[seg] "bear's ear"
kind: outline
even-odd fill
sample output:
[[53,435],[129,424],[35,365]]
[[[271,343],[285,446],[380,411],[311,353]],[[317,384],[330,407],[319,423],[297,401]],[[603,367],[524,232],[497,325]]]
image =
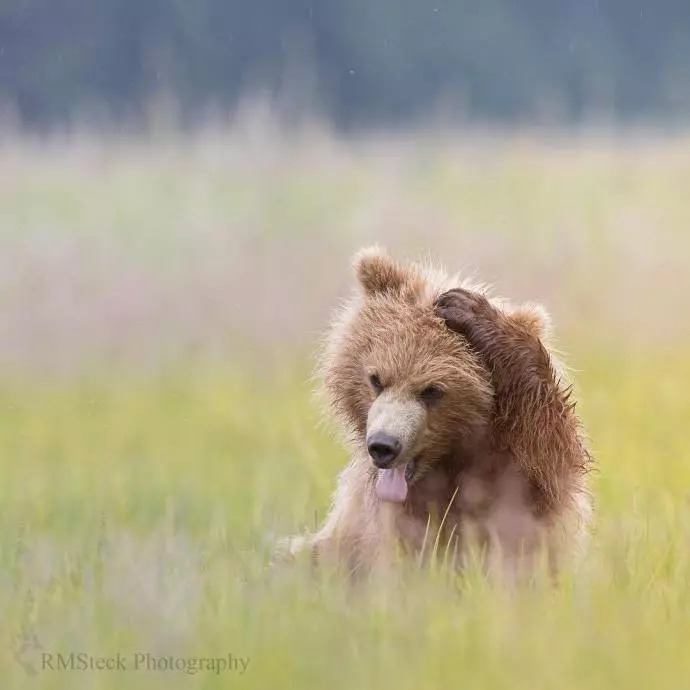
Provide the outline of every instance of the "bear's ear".
[[357,278],[367,295],[372,295],[383,292],[399,292],[409,280],[408,272],[394,261],[385,250],[377,246],[372,246],[360,250],[353,258],[353,264]]
[[543,340],[548,339],[551,333],[551,320],[549,315],[545,308],[541,305],[533,303],[527,303],[512,307],[507,310],[509,317],[522,328],[533,336]]

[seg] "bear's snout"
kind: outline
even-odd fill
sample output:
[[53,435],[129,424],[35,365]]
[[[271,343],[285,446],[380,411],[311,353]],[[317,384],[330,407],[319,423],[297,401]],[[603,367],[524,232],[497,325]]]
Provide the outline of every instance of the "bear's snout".
[[402,444],[400,440],[394,436],[384,432],[378,431],[370,435],[367,439],[367,449],[374,463],[379,469],[387,469],[399,455],[402,449]]
[[423,434],[426,421],[426,411],[423,405],[412,396],[407,396],[396,390],[385,390],[378,396],[369,409],[365,442],[367,451],[375,466],[381,469],[387,469],[396,464],[404,464],[409,458],[411,453],[419,450],[419,442]]

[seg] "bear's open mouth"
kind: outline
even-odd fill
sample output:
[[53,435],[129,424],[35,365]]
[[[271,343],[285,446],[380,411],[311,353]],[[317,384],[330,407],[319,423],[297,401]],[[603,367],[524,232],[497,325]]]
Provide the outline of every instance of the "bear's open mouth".
[[382,500],[392,502],[400,503],[404,502],[407,496],[409,486],[414,483],[417,477],[417,456],[406,463],[389,469],[379,469],[377,474],[376,485],[376,492],[378,497]]

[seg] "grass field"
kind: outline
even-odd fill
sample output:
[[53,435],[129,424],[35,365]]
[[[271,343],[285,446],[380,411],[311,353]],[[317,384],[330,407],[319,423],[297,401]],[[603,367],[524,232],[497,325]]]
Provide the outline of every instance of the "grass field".
[[[45,142],[6,138],[0,146],[0,682],[1,688],[387,688],[634,689],[686,687],[690,675],[690,449],[686,436],[690,410],[690,201],[690,140],[399,135],[344,142],[317,130],[293,137],[245,124],[230,132],[209,131],[188,139],[96,139],[83,135]],[[312,354],[331,308],[349,287],[348,255],[375,239],[401,256],[429,256],[495,284],[497,293],[544,302],[554,314],[560,345],[575,370],[581,406],[597,460],[593,481],[598,511],[590,550],[577,573],[566,573],[559,588],[539,586],[512,594],[493,589],[472,571],[456,579],[443,572],[406,572],[405,578],[354,591],[327,572],[311,574],[305,564],[273,571],[266,566],[274,538],[310,527],[325,513],[337,471],[347,458],[311,397]],[[44,669],[44,655],[60,653],[122,658],[126,671]],[[199,670],[208,658],[222,658],[231,670]],[[176,660],[186,669],[166,672],[161,667]]]

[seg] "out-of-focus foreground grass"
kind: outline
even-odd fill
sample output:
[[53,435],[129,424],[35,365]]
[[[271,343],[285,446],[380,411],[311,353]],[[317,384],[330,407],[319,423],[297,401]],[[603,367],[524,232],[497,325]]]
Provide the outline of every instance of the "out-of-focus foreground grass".
[[[0,662],[3,688],[428,687],[508,688],[680,688],[690,676],[690,453],[685,432],[690,413],[688,236],[690,144],[687,140],[654,141],[488,139],[408,137],[345,143],[314,131],[289,141],[273,131],[247,128],[182,140],[108,141],[78,137],[50,143],[6,142],[0,152]],[[348,287],[348,253],[374,239],[407,256],[431,255],[450,267],[470,270],[508,296],[543,301],[554,313],[560,345],[576,372],[582,409],[598,464],[593,480],[598,511],[591,547],[577,573],[566,573],[559,587],[536,587],[510,594],[493,589],[471,572],[457,581],[442,573],[413,574],[355,591],[327,573],[310,573],[305,564],[272,570],[266,564],[275,537],[312,526],[324,513],[345,452],[326,426],[311,396],[311,355],[331,307]],[[44,670],[44,653],[122,655],[128,671]],[[154,672],[151,660],[228,656],[250,658],[246,671]]]

